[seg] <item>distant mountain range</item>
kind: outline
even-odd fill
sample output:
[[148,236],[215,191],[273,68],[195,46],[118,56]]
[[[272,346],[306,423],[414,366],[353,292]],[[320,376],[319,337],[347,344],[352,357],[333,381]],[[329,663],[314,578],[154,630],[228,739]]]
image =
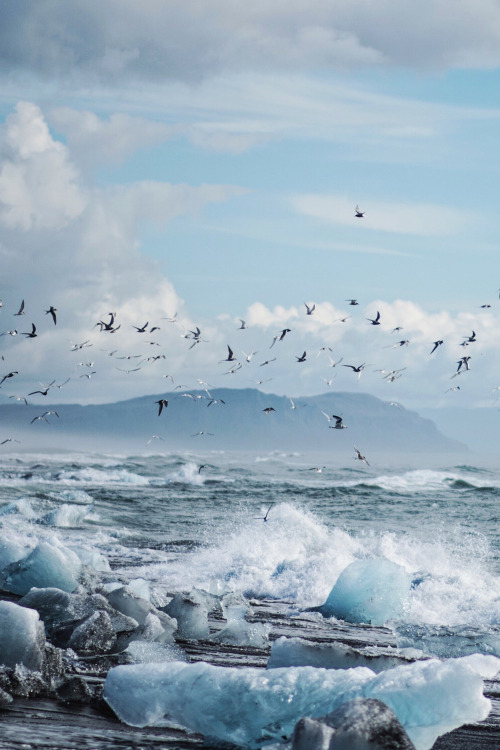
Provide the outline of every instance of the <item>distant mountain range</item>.
[[[118,451],[123,449],[139,452],[149,450],[242,450],[351,451],[355,444],[363,451],[420,454],[466,453],[466,446],[443,435],[432,421],[402,407],[366,394],[335,392],[295,399],[264,393],[255,389],[212,389],[211,394],[213,401],[210,405],[205,391],[151,395],[119,402],[97,405],[58,404],[28,405],[21,403],[0,405],[0,442],[12,437],[12,442],[3,444],[2,448],[27,449],[56,448]],[[328,421],[323,413],[341,416],[347,429],[331,429],[336,420]],[[160,415],[157,401],[164,398],[169,402]],[[47,411],[58,412],[43,419],[32,420]],[[275,409],[268,414],[264,411],[270,407]]]

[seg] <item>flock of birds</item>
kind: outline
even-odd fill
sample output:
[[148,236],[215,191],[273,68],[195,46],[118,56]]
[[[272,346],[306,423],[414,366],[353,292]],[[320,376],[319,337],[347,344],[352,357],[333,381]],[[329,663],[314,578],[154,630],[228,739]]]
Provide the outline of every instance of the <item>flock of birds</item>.
[[[225,401],[212,396],[209,383],[197,377],[197,383],[203,390],[194,392],[186,385],[181,384],[175,385],[172,375],[163,373],[163,378],[171,381],[172,389],[167,397],[162,397],[155,402],[158,417],[164,415],[169,405],[169,398],[183,398],[195,400],[207,399],[207,407],[219,404],[225,405]],[[35,396],[46,398],[52,390],[63,388],[71,379],[75,380],[78,369],[84,368],[76,377],[89,380],[98,372],[93,361],[75,363],[72,373],[62,382],[57,384],[55,379],[23,395],[11,394],[7,397],[28,405],[28,397]],[[164,353],[140,354],[119,353],[119,349],[100,349],[108,357],[117,361],[129,363],[128,367],[114,365],[116,369],[128,375],[138,372],[147,366],[167,360]],[[242,357],[236,353],[236,347],[227,344],[227,354],[217,363],[230,366],[221,374],[233,375],[248,368],[258,353],[252,349],[249,353],[241,352]],[[178,330],[182,328],[180,336],[187,341],[189,351],[207,342],[198,326],[188,329],[183,328],[176,314],[161,319]],[[99,337],[111,337],[115,340],[120,339],[116,335],[122,327],[115,312],[108,312],[92,326]],[[266,350],[277,356],[264,356],[257,366],[262,369],[277,361],[279,345],[292,334],[293,330],[287,326],[275,333]],[[329,359],[329,368],[344,367],[360,378],[368,363],[343,363],[343,357],[334,360],[332,347],[323,346],[316,353],[316,358],[323,354]],[[152,324],[148,322],[130,326],[148,347],[160,346],[159,342],[151,339],[151,335],[160,331],[163,325]],[[32,323],[25,327],[31,330],[19,330],[13,327],[0,333],[0,337],[7,336],[12,338],[20,336],[33,341],[39,335],[37,325]],[[347,430],[343,416],[322,412],[327,420],[329,429]],[[393,383],[401,377],[406,367],[395,369],[376,369],[386,382]],[[457,369],[450,377],[456,377],[471,370],[471,355],[463,354],[457,361]],[[56,410],[46,410],[30,419],[30,424],[44,422],[49,424],[49,417],[60,418]],[[13,370],[0,374],[0,389],[11,385],[19,374],[19,370]],[[92,334],[81,343],[71,343],[70,351],[78,353],[95,345]],[[464,349],[477,342],[477,333],[473,330],[465,336],[460,345]],[[58,326],[57,307],[51,305],[43,312],[51,319],[52,326]],[[396,349],[410,346],[410,340],[403,338],[382,348]],[[434,355],[444,342],[442,338],[429,343],[429,356]],[[305,350],[295,356],[296,364],[301,365],[310,359],[309,351]],[[304,302],[304,316],[313,317],[316,310],[316,304]],[[381,325],[381,313],[377,309],[374,316],[365,319],[373,327]],[[19,319],[26,315],[25,302],[23,299],[16,312],[10,314]],[[365,456],[354,445],[355,459],[369,465]],[[248,329],[247,321],[238,317],[239,324],[234,330],[243,331]],[[344,301],[352,308],[359,306],[358,298],[348,298]],[[20,441],[13,437],[7,437],[0,441],[0,445]],[[267,417],[276,411],[272,405],[262,409]],[[328,378],[321,376],[327,387],[332,385],[335,374]],[[403,326],[396,326],[390,331],[390,335],[399,334],[403,330]],[[366,213],[356,206],[355,217],[362,219]],[[191,437],[210,436],[210,432],[200,430]],[[259,386],[272,380],[260,378],[252,382]],[[345,315],[337,319],[341,323],[345,323],[353,316]],[[153,435],[148,441],[148,445],[155,439],[164,439],[159,435]],[[461,386],[455,385],[446,391],[459,391]],[[290,407],[295,410],[298,406],[290,399]],[[491,308],[490,303],[478,306],[483,309]],[[0,359],[5,362],[5,356],[0,354]],[[398,406],[398,402],[390,402],[393,406]],[[4,306],[0,299],[0,310]]]

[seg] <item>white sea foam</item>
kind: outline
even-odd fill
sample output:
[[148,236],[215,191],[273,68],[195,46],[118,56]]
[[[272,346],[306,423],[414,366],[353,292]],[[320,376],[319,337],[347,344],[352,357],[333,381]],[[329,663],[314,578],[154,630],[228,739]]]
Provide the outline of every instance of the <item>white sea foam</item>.
[[452,486],[456,483],[462,483],[471,487],[481,488],[488,487],[500,487],[500,482],[490,477],[471,476],[469,473],[452,471],[440,471],[423,469],[409,471],[399,474],[386,474],[373,477],[366,477],[361,480],[337,483],[343,486],[352,487],[362,485],[370,487],[377,487],[392,492],[407,494],[412,494],[416,492],[427,492]]
[[64,470],[59,473],[57,477],[58,482],[65,484],[73,484],[106,485],[129,485],[146,486],[151,482],[148,478],[124,469],[111,469],[105,470],[92,467],[84,467],[72,470]]

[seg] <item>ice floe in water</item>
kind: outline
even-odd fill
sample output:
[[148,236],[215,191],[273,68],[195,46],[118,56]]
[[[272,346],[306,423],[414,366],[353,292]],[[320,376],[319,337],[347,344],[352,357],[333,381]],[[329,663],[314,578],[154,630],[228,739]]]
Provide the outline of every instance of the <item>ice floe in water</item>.
[[68,592],[74,591],[77,587],[81,570],[81,562],[79,558],[73,551],[62,545],[52,544],[42,540],[27,556],[9,565],[0,572],[0,586],[11,592],[19,594],[25,594],[33,587],[43,588],[53,586]]
[[43,653],[45,642],[45,634],[44,625],[40,620],[38,612],[8,601],[0,601],[0,663],[9,667],[13,667],[17,664],[22,664],[32,670],[39,670],[43,662]]
[[365,622],[375,625],[383,625],[392,619],[401,617],[408,605],[411,582],[411,578],[402,566],[385,559],[367,559],[355,561],[346,567],[341,573],[324,604],[317,609],[326,617],[332,616],[355,623]]
[[352,698],[361,697],[378,698],[392,708],[418,750],[429,750],[438,736],[466,723],[485,719],[491,708],[491,703],[483,694],[483,677],[492,678],[500,668],[500,660],[495,657],[475,655],[442,662],[431,660],[394,668],[377,675],[370,669],[362,667],[345,670],[328,670],[309,667],[292,667],[269,670],[248,667],[242,668],[217,667],[206,663],[188,664],[179,662],[120,666],[109,670],[105,683],[104,697],[118,717],[127,724],[138,727],[176,723],[207,736],[252,748],[290,735],[298,719],[304,716],[316,717],[325,715]]

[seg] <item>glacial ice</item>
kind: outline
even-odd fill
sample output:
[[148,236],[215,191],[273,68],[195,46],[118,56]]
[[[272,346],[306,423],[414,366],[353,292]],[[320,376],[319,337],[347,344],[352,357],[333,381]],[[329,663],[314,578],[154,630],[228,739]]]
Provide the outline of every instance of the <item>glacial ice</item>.
[[484,719],[490,711],[491,702],[483,696],[483,677],[493,677],[500,668],[500,658],[477,655],[443,662],[430,660],[392,669],[377,675],[370,669],[362,667],[345,670],[328,670],[309,667],[292,667],[271,670],[219,667],[202,662],[189,664],[179,662],[120,666],[109,670],[104,687],[104,698],[122,721],[133,726],[159,725],[177,723],[206,736],[248,747],[255,747],[290,735],[298,719],[304,716],[318,717],[326,715],[346,701],[356,697],[379,698],[394,711],[418,750],[429,750],[438,736],[466,723]]
[[45,633],[44,626],[35,610],[26,608],[8,601],[0,601],[0,663],[8,667],[13,667],[17,664],[22,664],[32,670],[40,670],[42,666],[44,657]]
[[355,648],[339,641],[324,643],[318,643],[295,637],[287,638],[282,636],[273,642],[267,665],[268,669],[293,666],[306,666],[321,667],[329,669],[344,669],[362,666],[368,667],[376,673],[415,661],[423,656],[423,652],[413,648],[403,649],[387,648],[383,650],[378,647]]
[[249,609],[246,605],[237,604],[223,607],[225,616],[227,621],[226,626],[215,635],[211,636],[212,641],[220,643],[242,646],[249,646],[259,648],[263,648],[267,646],[269,641],[270,625],[266,623],[250,622],[245,619],[245,614]]
[[137,621],[141,626],[145,626],[149,614],[153,614],[159,621],[164,632],[161,638],[162,642],[173,642],[173,634],[177,627],[177,621],[165,612],[157,608],[147,600],[140,597],[127,587],[123,586],[119,588],[115,588],[107,594],[107,598],[110,605],[119,612]]
[[386,559],[364,559],[354,561],[342,571],[324,604],[317,608],[325,617],[334,617],[355,623],[365,622],[374,625],[382,625],[395,618],[401,617],[408,603],[411,583],[411,578],[403,567]]
[[84,519],[89,513],[89,506],[73,505],[65,503],[45,515],[41,520],[44,524],[62,528],[75,528],[81,525]]
[[178,628],[178,634],[181,638],[194,639],[200,639],[207,638],[209,634],[208,615],[208,609],[203,601],[192,593],[188,595],[179,593],[173,596],[173,599],[161,610],[177,620]]
[[81,569],[81,563],[77,555],[66,547],[41,541],[29,554],[20,560],[7,566],[0,574],[0,586],[7,590],[21,595],[25,594],[33,587],[56,587],[68,592],[76,590]]
[[20,543],[12,539],[8,539],[4,537],[0,539],[0,570],[1,570],[11,563],[16,562],[23,558],[27,553],[28,549]]

